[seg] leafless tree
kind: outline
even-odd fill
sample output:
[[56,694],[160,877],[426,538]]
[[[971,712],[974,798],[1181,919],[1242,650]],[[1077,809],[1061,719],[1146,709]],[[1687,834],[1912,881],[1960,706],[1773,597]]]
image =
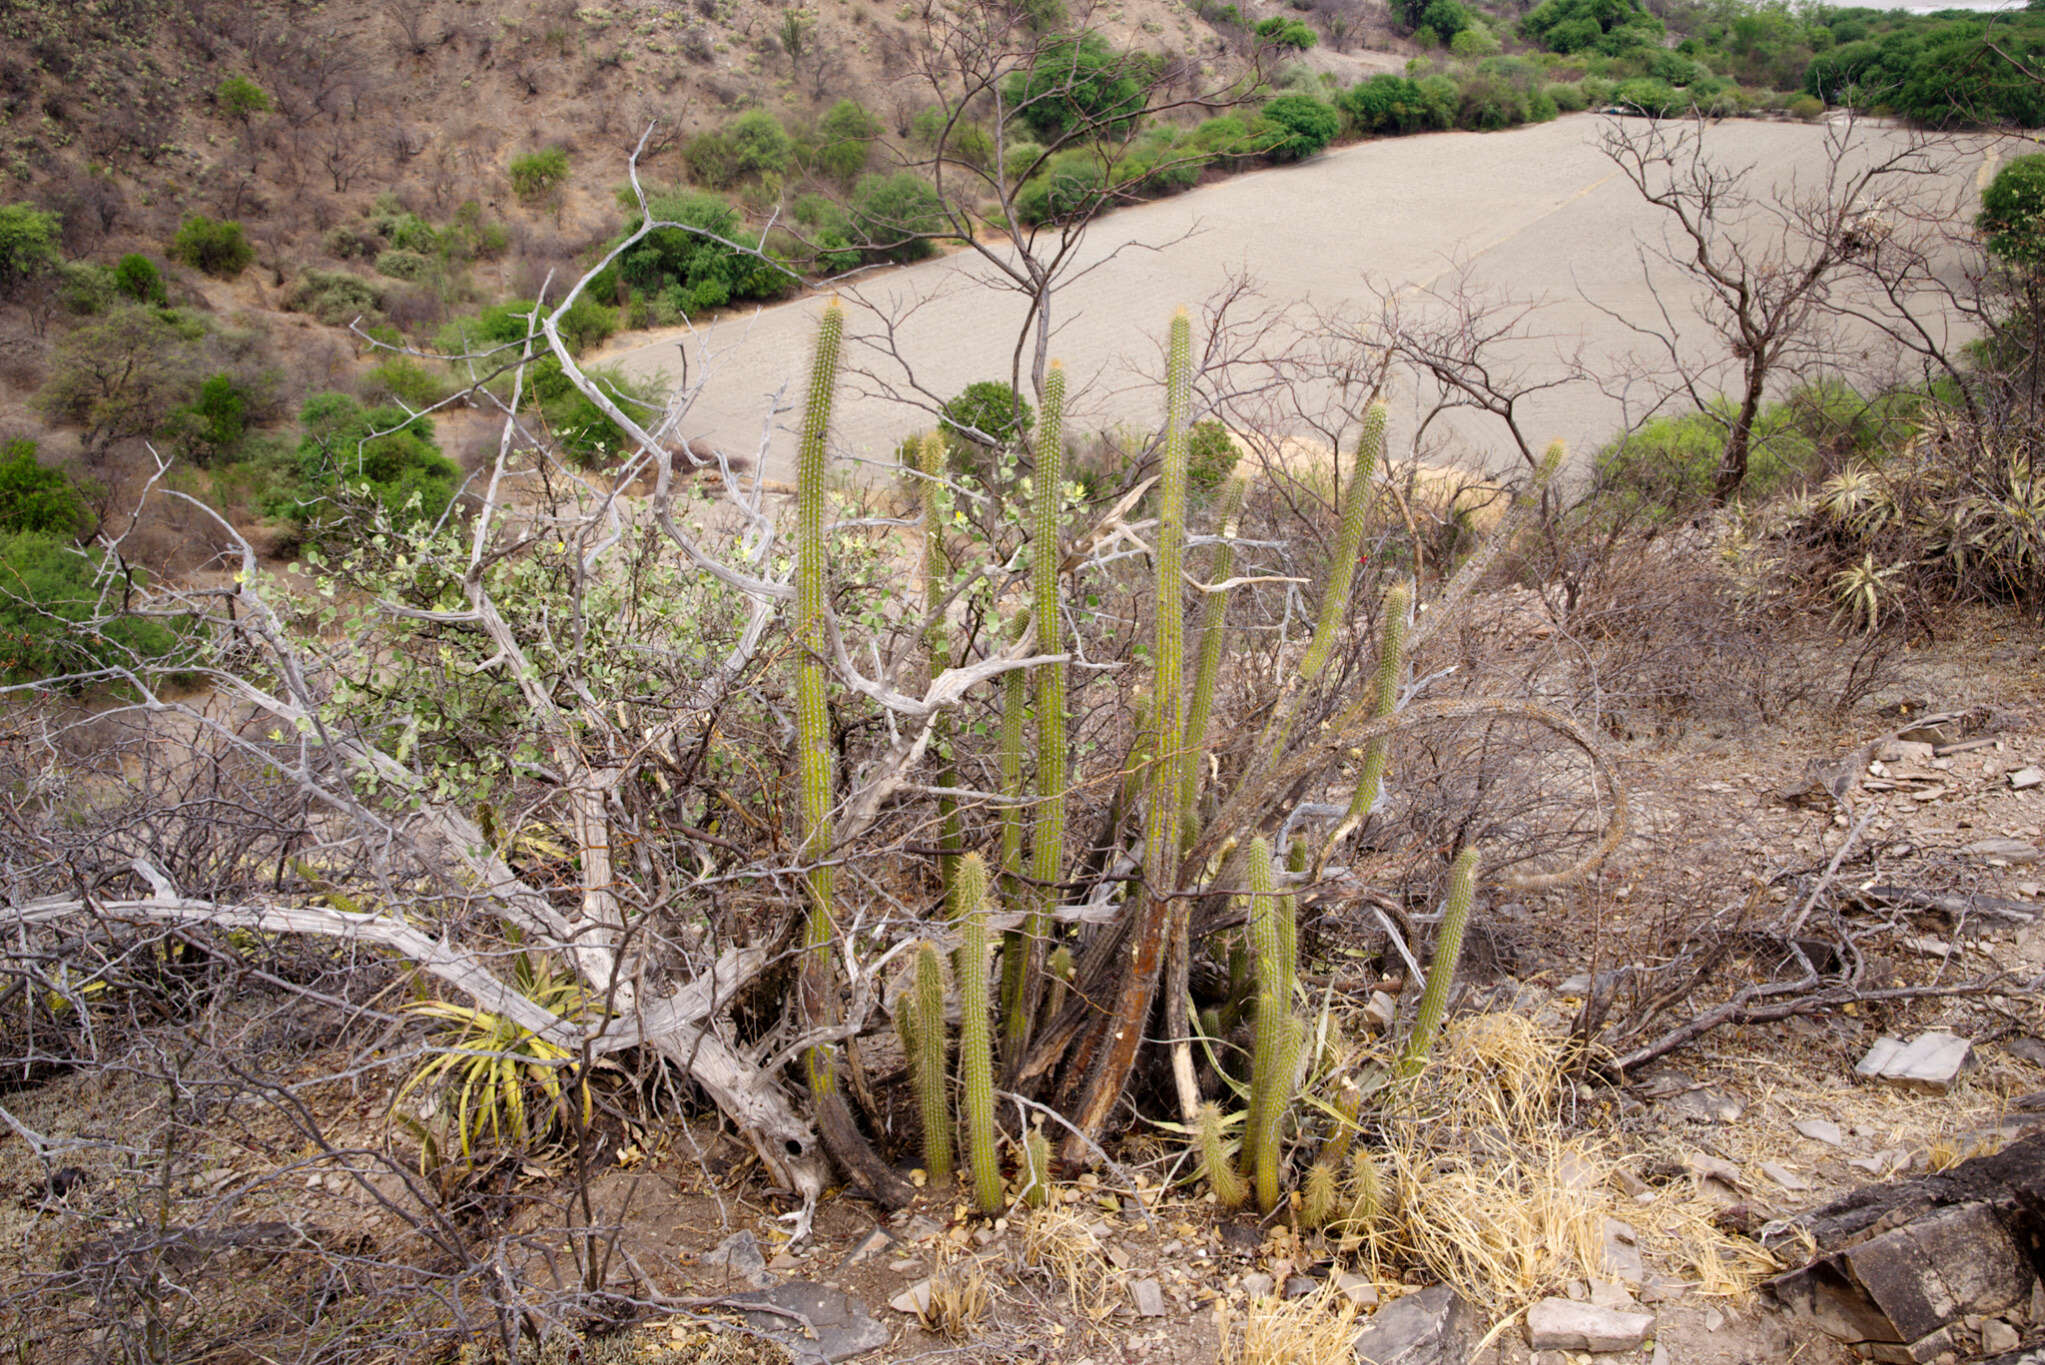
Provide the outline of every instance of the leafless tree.
[[[1612,120],[1603,134],[1603,151],[1644,200],[1664,212],[1665,239],[1649,251],[1698,287],[1702,328],[1711,338],[1712,352],[1700,358],[1689,342],[1681,304],[1657,294],[1658,320],[1619,319],[1666,358],[1671,392],[1682,394],[1698,412],[1721,416],[1726,433],[1713,487],[1715,501],[1735,496],[1746,479],[1755,425],[1772,383],[1826,363],[1836,352],[1823,329],[1836,291],[1853,262],[1871,248],[1889,198],[1912,198],[1919,183],[1936,177],[1941,166],[1928,143],[1915,137],[1890,138],[1852,117],[1826,125],[1817,174],[1778,185],[1765,184],[1754,166],[1727,163],[1714,155],[1709,124],[1701,115],[1691,120]],[[1723,411],[1714,402],[1723,393],[1731,400]]]

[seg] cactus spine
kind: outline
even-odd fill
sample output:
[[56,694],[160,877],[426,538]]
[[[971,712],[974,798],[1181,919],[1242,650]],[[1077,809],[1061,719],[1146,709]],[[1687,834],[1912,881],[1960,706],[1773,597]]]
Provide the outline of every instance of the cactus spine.
[[1230,1159],[1223,1134],[1223,1116],[1218,1106],[1210,1102],[1200,1106],[1196,1124],[1196,1141],[1204,1172],[1217,1201],[1225,1209],[1238,1208],[1248,1196],[1247,1184]]
[[1253,1172],[1260,1208],[1269,1213],[1279,1199],[1278,1170],[1280,1128],[1297,1072],[1301,1031],[1291,1012],[1296,945],[1283,942],[1291,928],[1290,897],[1278,892],[1269,844],[1261,838],[1252,841],[1245,859],[1248,888],[1250,931],[1258,977],[1250,1108],[1244,1139],[1244,1164]]
[[1450,987],[1456,970],[1473,901],[1479,859],[1474,849],[1464,848],[1451,867],[1449,891],[1418,1012],[1401,1059],[1401,1071],[1409,1075],[1421,1070],[1443,1021]]
[[[925,435],[918,445],[919,468],[922,474],[923,532],[923,573],[925,589],[926,635],[929,674],[933,678],[951,665],[949,634],[942,610],[951,568],[944,540],[951,504],[943,478],[945,445],[935,432]],[[938,798],[940,863],[944,891],[949,895],[962,838],[956,799],[947,795]],[[949,713],[942,713],[933,720],[931,748],[938,758],[937,784],[947,788],[957,786],[953,746],[953,726]]]
[[[1009,1003],[1008,1042],[1017,1056],[1027,1042],[1032,986],[1028,964],[1035,960],[1049,925],[1048,911],[1063,870],[1068,772],[1065,667],[1055,661],[1035,668],[1038,806],[1032,832],[1030,881],[1014,999]],[[1063,637],[1059,585],[1061,559],[1060,526],[1064,488],[1062,418],[1066,379],[1062,365],[1052,362],[1042,390],[1033,477],[1032,598],[1038,652],[1048,654],[1061,652]]]
[[[1226,631],[1227,592],[1211,591],[1204,595],[1195,678],[1185,724],[1185,759],[1179,788],[1183,837],[1190,841],[1194,832],[1198,791],[1204,774],[1205,736],[1211,714]],[[1233,573],[1235,556],[1234,541],[1239,532],[1246,480],[1236,475],[1225,484],[1221,505],[1221,537],[1210,562],[1209,583],[1224,583]]]
[[[825,581],[827,562],[824,540],[826,443],[843,332],[843,310],[834,299],[825,310],[818,330],[807,400],[798,447],[798,518],[796,575],[797,739],[803,862],[810,904],[805,927],[802,999],[804,1017],[812,1026],[830,1022],[837,1012],[829,987],[829,956],[833,933],[833,869],[826,863],[831,851],[832,754],[824,663],[827,650]],[[813,1097],[836,1093],[833,1052],[820,1044],[805,1053],[805,1069]]]
[[1003,1206],[1003,1186],[996,1144],[990,1009],[988,992],[987,885],[986,867],[977,853],[961,858],[954,886],[953,915],[961,939],[955,966],[960,1013],[959,1066],[969,1157],[978,1207],[985,1213],[998,1213]]
[[923,1134],[925,1167],[933,1183],[950,1178],[952,1171],[951,1121],[946,1089],[943,964],[936,946],[925,943],[917,951],[908,1029],[904,1033],[913,1088],[916,1094]]

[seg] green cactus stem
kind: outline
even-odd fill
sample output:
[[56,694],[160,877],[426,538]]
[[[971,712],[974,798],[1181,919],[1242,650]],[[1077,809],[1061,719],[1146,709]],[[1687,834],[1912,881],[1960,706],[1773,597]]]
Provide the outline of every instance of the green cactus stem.
[[1473,903],[1478,864],[1476,849],[1464,848],[1452,864],[1446,906],[1440,923],[1421,1002],[1401,1060],[1401,1071],[1410,1076],[1423,1068],[1443,1021],[1450,989],[1460,956],[1464,936]]
[[[918,465],[922,474],[923,538],[923,570],[926,620],[925,637],[929,675],[933,678],[952,665],[948,626],[943,611],[952,567],[946,546],[946,533],[952,506],[945,480],[945,445],[935,432],[925,435],[918,444]],[[944,893],[949,895],[963,838],[956,799],[947,795],[938,798],[940,866]],[[947,712],[933,720],[931,750],[937,758],[937,785],[946,789],[958,786],[952,720]]]
[[1228,1152],[1223,1131],[1226,1122],[1219,1107],[1210,1101],[1200,1107],[1195,1125],[1196,1139],[1202,1170],[1219,1206],[1231,1210],[1241,1206],[1248,1196],[1247,1183],[1235,1167]]
[[1248,891],[1250,932],[1258,979],[1249,1114],[1243,1143],[1244,1163],[1254,1177],[1260,1208],[1269,1213],[1279,1199],[1278,1166],[1281,1126],[1297,1073],[1302,1030],[1291,1014],[1296,943],[1286,944],[1291,924],[1288,895],[1278,893],[1270,846],[1260,837],[1251,843],[1244,860]]
[[1023,1143],[1023,1157],[1025,1186],[1022,1197],[1030,1207],[1043,1208],[1048,1202],[1050,1194],[1050,1146],[1040,1127],[1032,1125]]
[[[836,1001],[830,986],[830,953],[834,934],[832,848],[830,811],[833,759],[825,678],[827,557],[823,531],[826,509],[826,444],[843,333],[843,309],[833,299],[820,320],[798,450],[796,621],[797,756],[802,824],[801,858],[809,866],[803,875],[810,902],[803,940],[802,1002],[806,1021],[814,1028],[835,1022]],[[804,1064],[813,1097],[836,1094],[835,1054],[828,1044],[808,1048]]]
[[[1068,756],[1066,671],[1063,663],[1051,662],[1034,668],[1037,725],[1036,778],[1039,799],[1033,825],[1020,972],[1006,1019],[1005,1037],[1012,1056],[1020,1056],[1026,1046],[1036,989],[1028,964],[1037,960],[1047,934],[1053,891],[1063,876],[1067,815]],[[1060,530],[1064,496],[1063,405],[1067,381],[1062,365],[1054,361],[1045,380],[1034,441],[1031,589],[1038,652],[1050,655],[1061,652],[1064,637],[1059,584],[1062,553]]]
[[[1373,683],[1373,718],[1382,719],[1391,716],[1396,708],[1401,675],[1404,666],[1403,645],[1412,604],[1411,589],[1404,583],[1394,585],[1386,594],[1380,618],[1380,653]],[[1358,782],[1346,813],[1322,846],[1319,862],[1323,864],[1346,837],[1363,824],[1377,800],[1388,764],[1390,737],[1382,737],[1367,744]]]
[[1323,1227],[1334,1217],[1340,1203],[1339,1184],[1335,1166],[1323,1159],[1315,1162],[1308,1172],[1301,1211],[1301,1221],[1308,1229]]
[[1368,1229],[1387,1212],[1387,1188],[1374,1158],[1367,1150],[1358,1149],[1351,1155],[1347,1186],[1349,1204],[1348,1219],[1356,1230]]
[[910,1049],[908,1057],[912,1086],[916,1095],[923,1134],[925,1167],[933,1183],[949,1179],[953,1169],[950,1108],[946,1088],[943,959],[935,946],[925,942],[916,954],[910,1025],[905,1040]]
[[955,881],[953,915],[961,938],[954,966],[960,1012],[959,1070],[969,1158],[977,1204],[983,1213],[999,1213],[1004,1204],[995,1119],[990,1001],[988,996],[987,873],[979,854],[962,856]]
[[[1211,716],[1226,634],[1227,591],[1210,591],[1204,594],[1194,683],[1185,722],[1185,759],[1181,775],[1180,800],[1183,838],[1189,842],[1196,831],[1197,799],[1206,768],[1205,736]],[[1220,539],[1208,565],[1209,586],[1226,582],[1234,571],[1234,539],[1239,535],[1246,480],[1239,474],[1230,478],[1224,487],[1220,510]]]

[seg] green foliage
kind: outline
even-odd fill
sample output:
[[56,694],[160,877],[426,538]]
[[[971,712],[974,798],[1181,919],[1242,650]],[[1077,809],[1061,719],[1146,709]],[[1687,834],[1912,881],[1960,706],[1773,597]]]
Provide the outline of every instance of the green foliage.
[[268,112],[272,106],[269,94],[247,77],[236,75],[222,80],[215,91],[215,100],[219,108],[231,117],[246,120],[256,114]]
[[1218,420],[1208,419],[1192,425],[1188,435],[1187,475],[1189,495],[1196,500],[1204,499],[1228,479],[1240,460],[1240,451],[1225,425]]
[[366,278],[348,272],[311,269],[304,272],[284,294],[282,302],[285,310],[305,313],[330,326],[345,326],[358,319],[373,321],[381,317],[383,294],[376,284]]
[[115,441],[156,434],[174,409],[187,400],[197,382],[196,342],[204,333],[203,324],[176,312],[123,304],[110,308],[104,316],[72,330],[57,345],[47,381],[33,402],[47,420],[79,426],[88,451],[101,451]]
[[203,466],[236,456],[250,426],[251,393],[232,375],[221,371],[203,380],[191,402],[172,415],[171,424],[187,457]]
[[171,244],[171,255],[183,264],[220,278],[232,278],[240,274],[254,259],[254,250],[247,241],[242,224],[232,220],[215,220],[203,215],[191,215],[184,219]]
[[1297,51],[1304,51],[1317,46],[1318,36],[1310,26],[1300,20],[1286,16],[1272,16],[1258,23],[1253,31],[1260,44],[1275,48]]
[[508,166],[508,175],[513,191],[523,200],[534,201],[552,194],[565,182],[569,167],[566,151],[559,147],[549,147],[513,157]]
[[850,184],[867,166],[875,142],[883,132],[880,121],[856,100],[844,99],[834,104],[818,122],[814,165],[822,173],[843,184]]
[[437,273],[437,264],[432,258],[418,252],[400,249],[393,249],[379,253],[373,265],[379,274],[409,282],[422,282],[432,279]]
[[2009,264],[2030,272],[2045,266],[2045,154],[2033,154],[2014,158],[2001,168],[1982,194],[1982,208],[1975,225],[1990,253]]
[[414,409],[429,407],[445,398],[451,389],[446,381],[423,365],[406,356],[393,356],[372,368],[364,378],[364,392],[373,401],[394,400]]
[[778,118],[766,110],[752,110],[740,115],[727,126],[724,133],[735,168],[740,176],[779,176],[785,173],[791,163],[794,143]]
[[1467,60],[1475,60],[1495,55],[1501,51],[1502,45],[1490,29],[1480,24],[1472,24],[1454,33],[1449,44],[1453,56]]
[[[1724,396],[1713,399],[1708,411],[1654,418],[1631,435],[1606,447],[1595,456],[1594,466],[1610,510],[1641,511],[1656,519],[1686,516],[1710,497],[1736,404]],[[1763,500],[1810,472],[1818,456],[1820,435],[1846,420],[1841,408],[1865,408],[1864,402],[1843,386],[1806,389],[1785,402],[1764,404],[1754,423],[1744,495]]]
[[1470,12],[1459,0],[1430,0],[1420,12],[1420,26],[1433,30],[1441,44],[1447,44],[1470,27],[1472,20]]
[[112,270],[112,283],[117,293],[137,303],[160,305],[167,303],[167,293],[160,271],[150,259],[138,253],[131,253],[121,257]]
[[1825,108],[1824,102],[1809,94],[1799,94],[1791,99],[1785,107],[1787,112],[1797,119],[1808,122],[1815,120],[1823,115]]
[[0,447],[0,534],[34,533],[54,537],[77,537],[89,529],[93,520],[76,486],[64,471],[40,465],[35,441],[17,438]]
[[296,496],[278,511],[302,526],[332,530],[339,522],[332,496],[343,492],[363,496],[378,506],[402,529],[438,519],[450,504],[459,481],[459,468],[437,450],[431,421],[388,406],[365,408],[349,395],[330,392],[308,398],[300,413],[302,436],[296,452],[300,481]]
[[118,296],[113,274],[109,268],[88,262],[67,261],[59,264],[56,272],[59,280],[58,295],[67,312],[88,317],[103,312]]
[[[542,405],[546,423],[563,453],[584,467],[600,467],[614,462],[636,449],[630,439],[595,402],[562,376],[562,392],[547,397]],[[652,387],[644,381],[635,381],[616,369],[597,369],[586,372],[590,381],[623,411],[643,424],[658,407]]]
[[1909,14],[1859,10],[1819,11],[1810,16],[1814,37],[1823,36],[1830,44],[1811,57],[1800,81],[1804,93],[1826,102],[1862,108],[1886,108],[1915,121],[1938,127],[2045,126],[2045,88],[2025,72],[2025,64],[2035,70],[2045,55],[2045,8],[2034,6],[2025,12]]
[[[651,194],[647,204],[655,222],[677,224],[653,229],[616,264],[618,275],[632,288],[662,299],[676,314],[684,317],[744,300],[778,298],[788,292],[793,282],[788,274],[772,262],[736,248],[743,225],[735,208],[718,196],[685,190]],[[587,295],[607,298],[616,283],[607,273],[592,283]]]
[[1360,82],[1337,98],[1339,105],[1361,132],[1369,134],[1401,135],[1453,127],[1455,104],[1441,102],[1413,78],[1388,74],[1379,74]]
[[1053,145],[1074,137],[1121,139],[1131,133],[1144,105],[1144,88],[1138,78],[1139,64],[1135,57],[1115,51],[1098,33],[1053,38],[1039,50],[1028,71],[1012,75],[1003,90],[1004,100],[1036,138]]
[[1340,115],[1334,107],[1311,96],[1300,94],[1286,94],[1271,101],[1260,111],[1259,120],[1275,131],[1266,155],[1276,162],[1298,161],[1313,155],[1326,147],[1341,129]]
[[10,295],[25,281],[54,267],[60,259],[57,243],[61,222],[57,214],[40,210],[29,204],[14,203],[0,206],[0,298]]
[[[0,679],[12,683],[172,662],[187,646],[185,639],[162,622],[121,614],[132,581],[95,551],[81,551],[57,535],[25,529],[0,537]],[[139,569],[125,572],[140,577]]]
[[951,453],[950,466],[957,472],[974,476],[986,487],[1004,482],[998,464],[1003,452],[1018,449],[1027,439],[1036,421],[1031,405],[1014,388],[1002,381],[982,381],[972,384],[944,406],[940,427]]
[[1665,117],[1680,113],[1692,106],[1689,98],[1664,82],[1650,78],[1642,77],[1620,82],[1614,93],[1614,100],[1617,104],[1653,117]]
[[[1082,219],[1099,210],[1108,196],[1110,168],[1101,149],[1081,148],[1058,153],[1048,161],[1040,172],[1026,183],[1016,197],[1016,215],[1027,225],[1064,222]],[[1248,144],[1252,134],[1236,119],[1237,141]]]
[[1570,82],[1557,82],[1544,86],[1542,92],[1559,113],[1563,114],[1580,112],[1588,106],[1588,97],[1581,84]]
[[1646,12],[1635,0],[1545,0],[1520,21],[1521,37],[1558,53],[1594,52],[1614,57],[1641,48],[1659,46],[1664,29],[1661,21]]
[[936,252],[932,238],[943,234],[948,226],[944,206],[935,188],[916,172],[905,170],[886,175],[872,174],[861,177],[851,195],[851,219],[856,232],[871,258],[902,262],[924,259]]

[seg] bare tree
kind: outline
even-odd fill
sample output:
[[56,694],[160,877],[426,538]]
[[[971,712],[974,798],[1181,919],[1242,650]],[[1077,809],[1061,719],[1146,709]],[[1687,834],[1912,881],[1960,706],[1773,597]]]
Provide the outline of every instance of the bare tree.
[[[1825,126],[1819,171],[1812,178],[1767,186],[1753,166],[1728,164],[1713,156],[1708,123],[1701,114],[1693,120],[1614,120],[1607,124],[1602,149],[1645,201],[1664,212],[1666,235],[1653,253],[1698,287],[1701,321],[1714,350],[1700,359],[1685,337],[1686,324],[1670,301],[1658,295],[1659,321],[1620,320],[1664,355],[1673,390],[1722,422],[1726,432],[1712,493],[1721,503],[1737,494],[1747,475],[1755,425],[1772,383],[1827,362],[1834,353],[1822,325],[1834,316],[1831,299],[1852,262],[1870,249],[1888,199],[1908,197],[1940,168],[1927,143],[1915,137],[1892,138],[1851,117]],[[1714,401],[1723,393],[1731,401],[1721,417]]]

